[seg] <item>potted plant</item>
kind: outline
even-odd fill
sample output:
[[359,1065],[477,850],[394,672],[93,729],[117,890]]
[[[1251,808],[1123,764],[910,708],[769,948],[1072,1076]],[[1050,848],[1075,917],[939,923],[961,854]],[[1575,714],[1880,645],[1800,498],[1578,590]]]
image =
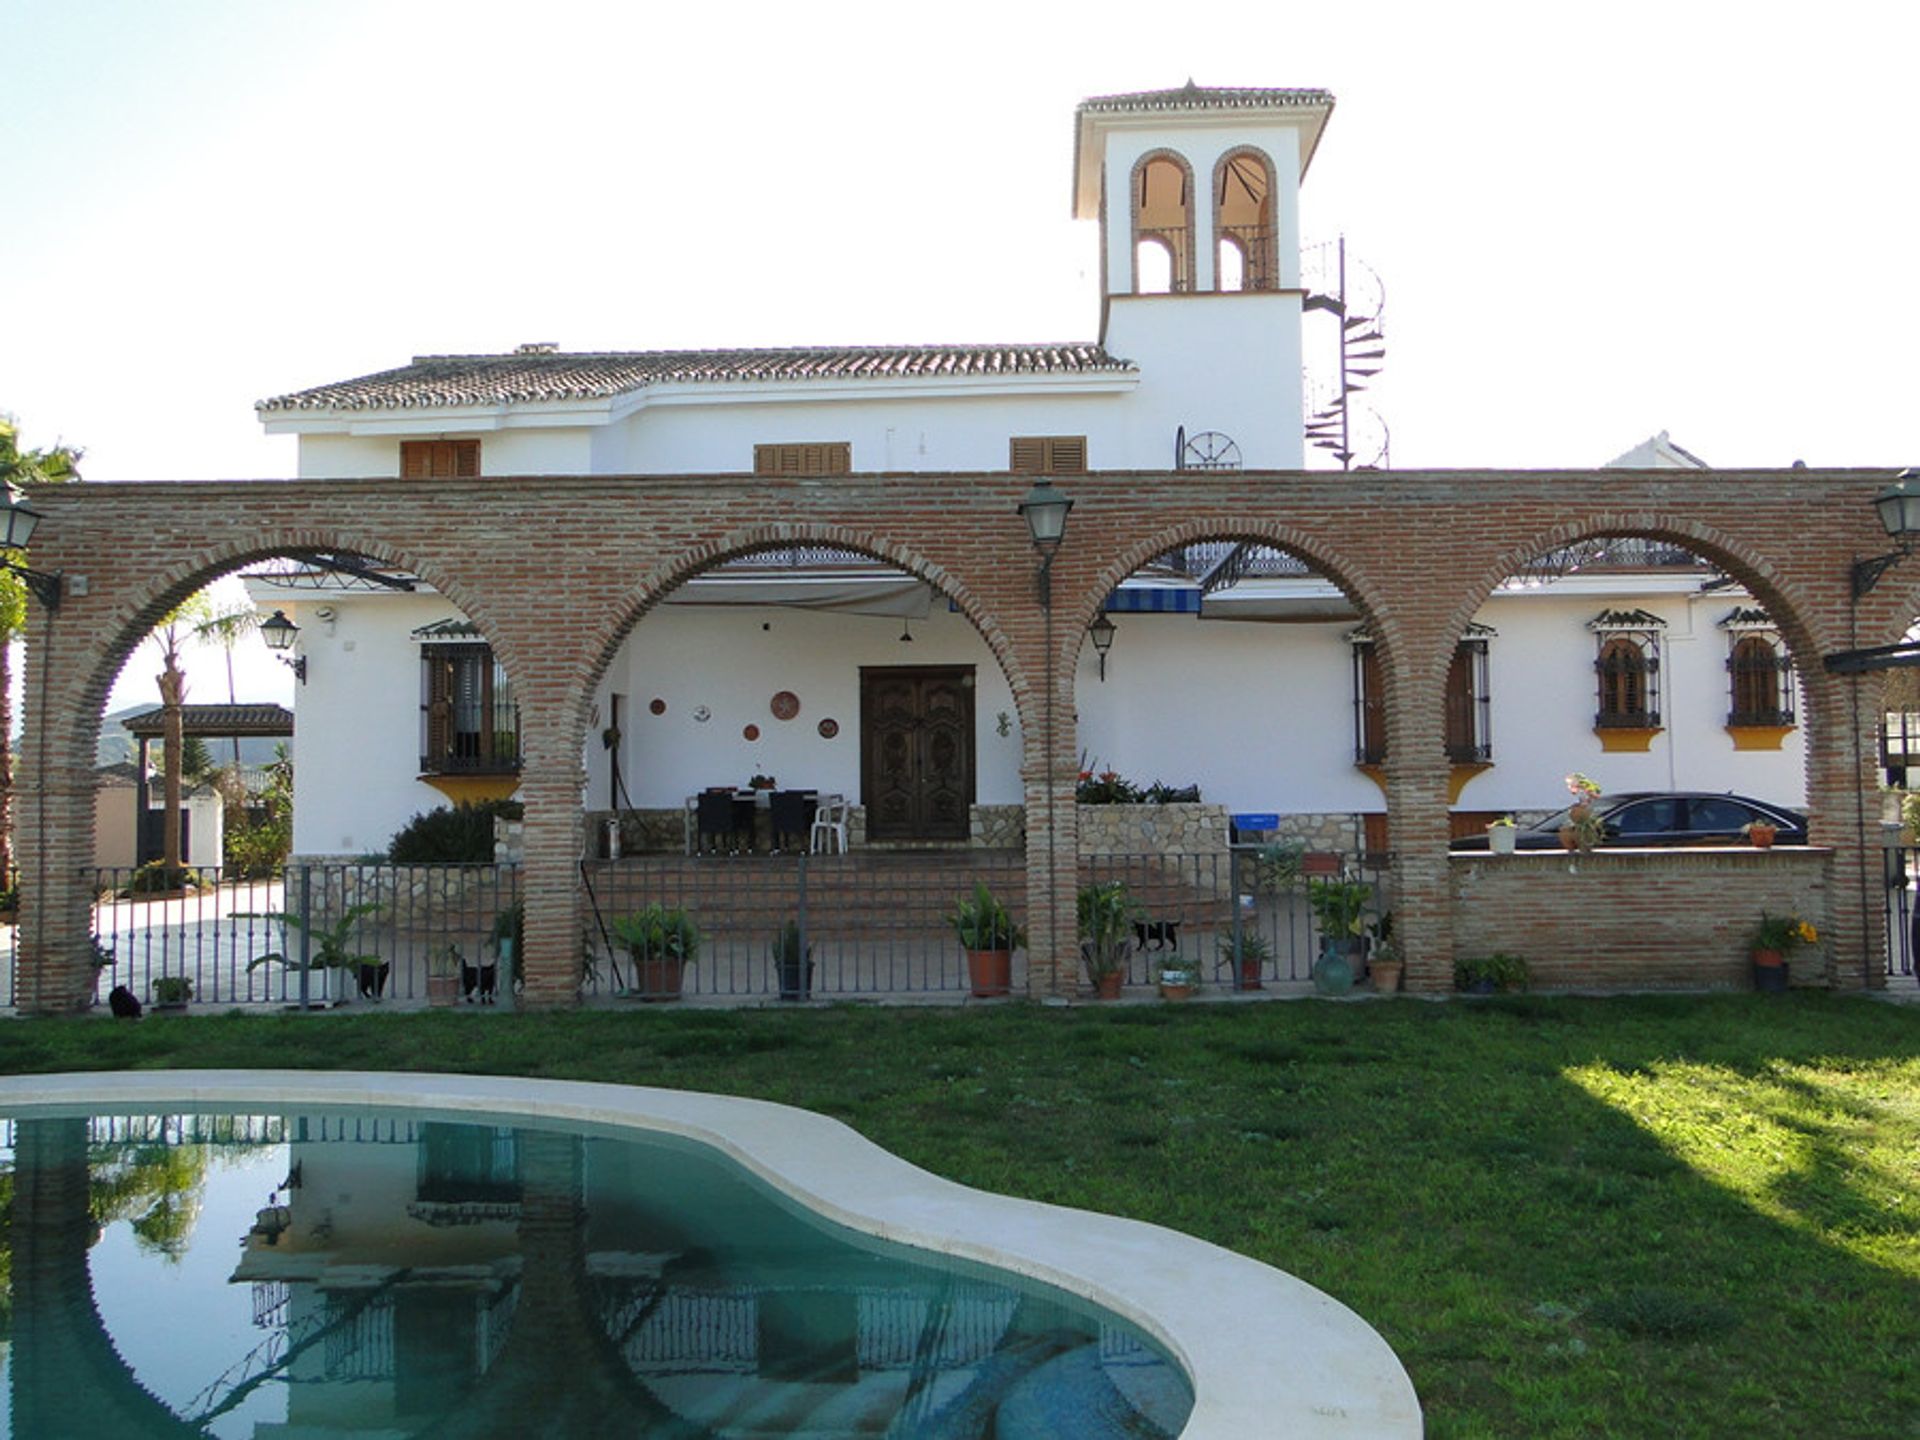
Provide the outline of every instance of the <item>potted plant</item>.
[[1167,1000],[1185,1000],[1190,998],[1201,984],[1200,966],[1174,953],[1162,959],[1157,966],[1157,978],[1160,994]]
[[1388,910],[1369,928],[1370,938],[1369,970],[1375,990],[1380,993],[1389,994],[1399,990],[1403,971],[1403,962],[1393,935],[1393,914]]
[[1571,852],[1590,853],[1604,837],[1604,826],[1594,811],[1593,804],[1602,792],[1600,785],[1579,771],[1565,776],[1565,783],[1573,801],[1568,811],[1568,822],[1559,828],[1558,837],[1564,848]]
[[749,789],[756,791],[771,791],[777,788],[777,781],[775,777],[769,774],[755,773],[748,782]]
[[430,953],[427,964],[426,992],[429,1005],[437,1007],[450,1007],[456,1003],[460,995],[461,971],[465,964],[464,955],[456,944],[449,944]]
[[1455,963],[1455,985],[1458,990],[1473,994],[1488,994],[1527,987],[1530,977],[1529,965],[1523,958],[1506,952],[1496,952],[1488,956],[1463,958]]
[[184,975],[161,975],[151,981],[154,1009],[158,1011],[186,1009],[193,993],[193,984],[191,978]]
[[[309,936],[308,954],[304,964],[297,956],[275,951],[255,958],[246,967],[250,971],[268,964],[277,964],[289,970],[313,972],[353,971],[362,994],[376,999],[391,966],[375,953],[354,953],[350,942],[358,920],[376,913],[383,907],[374,901],[349,906],[329,924],[306,921],[296,914],[285,912],[248,913],[237,918],[258,918],[277,921],[294,932],[304,932]],[[347,1003],[344,988],[336,1003]]]
[[1256,930],[1243,926],[1237,936],[1230,934],[1219,939],[1218,948],[1221,961],[1230,971],[1235,989],[1245,992],[1263,989],[1263,972],[1273,953],[1267,939]]
[[1743,833],[1754,848],[1771,848],[1778,833],[1778,826],[1763,820],[1754,820],[1741,827]]
[[1344,875],[1338,877],[1310,879],[1308,890],[1309,903],[1321,935],[1320,954],[1312,969],[1316,986],[1325,994],[1342,994],[1351,988],[1365,962],[1365,908],[1372,896],[1372,885]]
[[977,882],[973,895],[961,898],[947,918],[967,956],[971,992],[977,999],[1004,996],[1011,992],[1011,951],[1026,944],[1026,935],[984,882]]
[[627,948],[634,967],[636,994],[644,1001],[672,1000],[681,997],[684,965],[696,959],[701,936],[687,911],[654,903],[632,914],[616,917],[608,926],[614,939]]
[[1495,819],[1486,826],[1490,853],[1500,855],[1512,855],[1516,852],[1517,828],[1513,816],[1509,814]]
[[789,919],[769,943],[769,956],[777,974],[779,999],[783,1001],[803,1001],[809,998],[814,966],[811,943],[804,944],[800,925],[797,919]]
[[1077,925],[1083,958],[1097,999],[1118,999],[1126,978],[1128,963],[1133,947],[1133,927],[1144,912],[1124,882],[1112,881],[1087,885],[1077,895]]
[[1790,914],[1775,916],[1763,909],[1761,922],[1752,937],[1751,952],[1755,989],[1764,992],[1784,992],[1788,986],[1787,957],[1802,944],[1818,943],[1818,932],[1811,923]]

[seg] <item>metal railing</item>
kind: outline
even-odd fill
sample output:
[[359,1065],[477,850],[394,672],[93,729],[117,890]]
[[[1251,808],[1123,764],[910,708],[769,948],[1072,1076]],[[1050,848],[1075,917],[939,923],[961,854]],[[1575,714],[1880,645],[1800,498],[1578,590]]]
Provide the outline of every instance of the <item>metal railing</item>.
[[280,879],[229,879],[219,870],[201,869],[199,887],[184,891],[145,893],[130,869],[90,869],[85,873],[96,894],[92,928],[99,959],[95,1001],[105,1004],[109,990],[122,985],[145,1005],[175,997],[195,1006],[307,1006],[358,1003],[426,1003],[429,960],[450,955],[467,998],[479,999],[484,986],[508,1003],[512,991],[498,965],[497,924],[518,898],[518,867],[489,865],[402,865],[370,863],[295,865]]
[[[1263,862],[1263,846],[1237,845],[1225,853],[1095,855],[1081,860],[1082,884],[1123,882],[1140,909],[1125,984],[1153,984],[1158,965],[1177,956],[1200,964],[1204,976],[1221,989],[1253,989],[1270,982],[1307,982],[1323,939],[1308,900],[1309,877],[1295,873],[1285,877]],[[1381,857],[1369,856],[1349,869],[1352,876],[1372,885],[1369,924],[1383,912]]]
[[[512,1006],[514,978],[501,938],[518,938],[518,866],[364,864],[294,865],[279,880],[230,879],[202,870],[203,885],[185,892],[139,893],[131,870],[92,870],[96,1005],[123,986],[146,1006],[183,997],[190,1006],[318,1008],[360,1004],[425,1005],[433,962],[454,972],[456,1001]],[[740,1000],[965,995],[973,982],[947,916],[982,882],[1022,925],[1026,922],[1026,858],[1018,849],[708,856],[650,855],[583,862],[582,994],[590,998],[651,998],[615,922],[653,905],[682,913],[699,937],[694,960],[681,974],[684,997]],[[1303,876],[1278,884],[1256,845],[1227,851],[1088,855],[1062,874],[1062,883],[1126,882],[1142,909],[1127,968],[1130,984],[1151,984],[1157,962],[1177,950],[1224,984],[1236,983],[1232,955],[1257,959],[1260,981],[1307,981],[1319,946]],[[14,931],[0,929],[0,1008],[12,1006]],[[1361,876],[1379,886],[1386,857],[1368,855]],[[1014,955],[1013,994],[1026,991],[1026,952]],[[798,948],[782,946],[790,926],[798,928]]]
[[[613,933],[616,919],[655,904],[685,914],[699,934],[695,959],[682,973],[683,994],[695,996],[812,998],[905,993],[954,994],[969,988],[966,961],[946,920],[957,900],[982,882],[1024,923],[1025,859],[1019,851],[957,850],[949,852],[632,857],[583,863],[587,917],[585,994],[647,996],[646,978],[636,973],[629,953]],[[783,974],[776,948],[789,924],[798,926],[804,964]],[[1016,956],[1014,991],[1024,988],[1023,956]]]
[[1886,975],[1891,979],[1902,977],[1912,981],[1916,975],[1915,962],[1920,953],[1920,903],[1916,903],[1916,891],[1920,889],[1920,847],[1895,842],[1883,846],[1883,864],[1886,946]]

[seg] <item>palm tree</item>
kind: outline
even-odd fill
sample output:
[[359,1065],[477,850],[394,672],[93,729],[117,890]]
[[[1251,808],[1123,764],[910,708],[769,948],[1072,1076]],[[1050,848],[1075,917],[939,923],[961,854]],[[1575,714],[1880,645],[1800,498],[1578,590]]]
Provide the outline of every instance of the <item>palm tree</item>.
[[[25,628],[27,590],[19,576],[0,570],[0,885],[11,872],[13,769],[12,736],[12,647]],[[0,484],[22,488],[81,479],[78,463],[84,451],[59,444],[45,450],[21,450],[16,422],[11,417],[0,413]]]
[[[238,705],[233,661],[234,649],[243,638],[258,631],[260,620],[259,612],[252,604],[243,603],[216,609],[192,628],[194,637],[203,642],[220,646],[224,653],[230,705]],[[233,773],[237,779],[241,771],[240,737],[231,736]]]
[[183,868],[180,815],[184,750],[183,712],[187,681],[180,663],[184,644],[210,612],[210,604],[204,592],[195,592],[165,616],[149,637],[161,653],[162,671],[156,679],[163,707],[162,755],[163,775],[162,863],[166,877],[165,888],[173,888]]

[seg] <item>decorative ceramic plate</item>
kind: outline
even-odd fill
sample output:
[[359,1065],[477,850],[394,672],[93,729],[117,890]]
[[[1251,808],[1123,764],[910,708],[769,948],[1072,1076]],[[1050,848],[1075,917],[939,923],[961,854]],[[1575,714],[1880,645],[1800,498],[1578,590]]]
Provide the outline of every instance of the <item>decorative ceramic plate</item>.
[[692,717],[696,722],[703,723],[711,719],[711,712],[708,706],[699,705],[692,711]]
[[773,695],[770,704],[771,712],[777,720],[789,721],[796,717],[800,711],[801,707],[798,697],[791,691],[784,690]]
[[821,719],[818,725],[818,733],[824,738],[831,739],[838,735],[839,727],[837,721],[830,717]]
[[649,708],[651,713],[656,716],[664,714],[667,708],[666,702],[663,699],[655,697],[650,703]]
[[758,725],[749,723],[743,729],[743,737],[749,741],[756,741],[760,735],[760,731]]

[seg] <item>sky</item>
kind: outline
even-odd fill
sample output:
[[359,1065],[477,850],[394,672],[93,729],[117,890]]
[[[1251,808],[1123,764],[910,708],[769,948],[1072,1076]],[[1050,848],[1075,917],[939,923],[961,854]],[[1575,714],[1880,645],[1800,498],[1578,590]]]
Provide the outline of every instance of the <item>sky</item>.
[[[1387,367],[1375,390],[1398,467],[1598,465],[1660,429],[1716,466],[1920,464],[1914,350],[1920,314],[1920,112],[1910,61],[1920,49],[1920,7],[1889,0],[1798,4],[1212,3],[726,4],[383,0],[0,0],[0,47],[8,57],[0,152],[12,214],[0,231],[0,410],[19,417],[25,443],[82,445],[89,479],[277,477],[294,473],[294,439],[263,435],[251,410],[258,398],[402,364],[416,354],[507,349],[536,339],[575,349],[1093,339],[1099,330],[1095,225],[1069,219],[1074,105],[1087,95],[1184,84],[1326,87],[1338,102],[1301,194],[1308,240],[1342,235],[1386,286]],[[287,699],[291,678],[254,643],[240,656],[242,698]],[[195,656],[190,700],[227,698],[220,654]],[[138,654],[110,707],[154,698],[152,657]]]

